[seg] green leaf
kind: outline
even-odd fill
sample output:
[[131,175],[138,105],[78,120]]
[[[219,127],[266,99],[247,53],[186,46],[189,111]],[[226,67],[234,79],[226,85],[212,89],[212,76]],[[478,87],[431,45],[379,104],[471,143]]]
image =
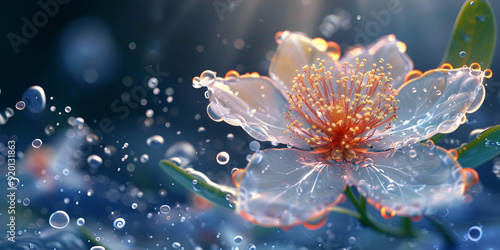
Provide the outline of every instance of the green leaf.
[[488,161],[500,154],[500,125],[490,128],[485,131],[472,141],[461,147],[457,148],[458,156],[458,161],[462,167],[467,168],[475,168]]
[[[494,54],[496,39],[496,25],[494,13],[488,1],[486,0],[467,0],[462,7],[456,19],[452,35],[448,45],[447,51],[442,60],[441,64],[446,63],[450,63],[454,68],[458,68],[464,65],[468,66],[475,62],[480,63],[482,70],[489,68]],[[459,53],[463,51],[466,53],[463,57]]]
[[191,168],[183,169],[173,163],[166,160],[162,160],[159,164],[162,170],[185,187],[190,190],[208,200],[214,203],[227,208],[234,209],[234,205],[227,199],[227,194],[231,196],[235,194],[235,189],[227,186],[219,185],[213,182],[207,177],[202,173]]

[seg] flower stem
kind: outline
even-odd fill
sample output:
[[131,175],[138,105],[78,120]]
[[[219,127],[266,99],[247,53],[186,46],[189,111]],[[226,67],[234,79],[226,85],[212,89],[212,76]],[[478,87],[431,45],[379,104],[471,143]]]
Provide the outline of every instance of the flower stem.
[[347,186],[345,192],[346,195],[353,205],[359,214],[354,214],[355,212],[350,210],[344,209],[337,209],[335,210],[331,209],[330,211],[340,212],[345,214],[350,215],[358,219],[362,225],[372,228],[372,229],[381,233],[398,237],[404,237],[415,238],[420,236],[411,228],[411,221],[406,217],[402,219],[402,227],[400,228],[387,227],[378,223],[367,213],[366,206],[366,199],[362,196],[359,201],[352,192],[349,186]]

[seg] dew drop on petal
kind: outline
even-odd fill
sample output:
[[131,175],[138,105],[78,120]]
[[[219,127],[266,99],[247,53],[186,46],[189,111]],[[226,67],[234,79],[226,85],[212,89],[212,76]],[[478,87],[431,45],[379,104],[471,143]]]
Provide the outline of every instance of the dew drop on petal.
[[94,168],[98,168],[102,163],[103,162],[101,157],[97,155],[93,154],[91,155],[89,155],[87,159],[87,162],[89,166]]
[[77,221],[77,225],[79,226],[83,226],[85,223],[85,219],[82,218],[78,218]]
[[467,235],[468,239],[475,242],[479,241],[482,237],[482,229],[480,227],[476,226],[473,226],[468,230]]
[[459,54],[460,57],[463,58],[466,56],[466,52],[465,51],[461,51]]
[[160,212],[163,214],[167,214],[169,213],[171,209],[169,205],[162,205],[160,208]]
[[118,218],[113,222],[113,226],[117,229],[121,229],[125,226],[126,222],[123,218]]
[[228,163],[230,158],[229,154],[227,152],[223,151],[222,151],[218,153],[216,157],[217,162],[221,165],[224,165]]
[[243,242],[243,237],[239,235],[237,236],[235,236],[234,241],[236,244],[241,244],[239,243]]
[[70,219],[68,215],[65,211],[60,210],[55,212],[50,216],[49,220],[49,224],[54,228],[58,229],[62,229],[66,227],[69,223]]
[[36,139],[32,141],[32,147],[35,148],[40,148],[42,145],[42,140],[38,139]]

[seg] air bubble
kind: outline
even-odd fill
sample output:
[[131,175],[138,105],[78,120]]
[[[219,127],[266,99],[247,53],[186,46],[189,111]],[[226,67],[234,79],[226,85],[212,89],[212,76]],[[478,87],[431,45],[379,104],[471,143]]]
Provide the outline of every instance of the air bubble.
[[137,209],[138,206],[137,203],[132,203],[131,206],[132,209]]
[[101,157],[97,155],[93,154],[91,155],[89,155],[87,159],[87,162],[89,166],[94,168],[98,168],[102,163],[103,162]]
[[410,159],[411,158],[415,158],[417,156],[417,152],[413,149],[412,148],[409,152]]
[[85,219],[81,218],[78,218],[76,223],[77,223],[78,226],[83,226],[85,223]]
[[175,249],[179,249],[181,246],[181,244],[177,242],[173,242],[175,243],[172,243],[172,247]]
[[46,135],[50,135],[55,134],[53,133],[57,130],[53,127],[55,126],[49,125],[47,125],[44,130]]
[[160,212],[163,214],[167,214],[169,213],[171,209],[169,205],[162,205],[160,208]]
[[118,229],[122,229],[125,225],[126,223],[125,219],[121,218],[117,218],[113,223],[114,228]]
[[206,86],[210,85],[214,83],[216,78],[216,73],[210,70],[206,70],[200,75],[199,79],[202,86]]
[[147,85],[148,87],[152,89],[153,89],[158,86],[158,79],[154,77],[152,77],[148,80]]
[[473,1],[471,1],[470,4],[472,6],[476,3]]
[[254,141],[250,142],[249,146],[250,150],[255,151],[253,152],[259,151],[260,147],[260,143],[257,141]]
[[60,210],[55,212],[50,216],[49,220],[49,224],[54,228],[58,229],[62,229],[66,227],[69,223],[70,219],[68,215],[65,211]]
[[234,241],[236,244],[239,244],[243,242],[243,237],[239,235],[237,236],[235,236]]
[[26,105],[24,101],[20,101],[18,102],[17,102],[15,106],[17,110],[25,110],[23,109],[27,106]]
[[232,133],[228,133],[230,134],[227,134],[227,139],[229,140],[233,140],[234,139],[234,135]]
[[465,51],[461,51],[459,54],[460,57],[463,58],[466,56],[466,52]]
[[116,147],[112,145],[109,145],[104,147],[104,151],[106,155],[110,156],[114,155],[116,151]]
[[150,137],[146,140],[146,144],[149,146],[154,148],[159,147],[164,144],[164,138],[158,135],[155,135]]
[[356,237],[352,236],[351,235],[348,239],[349,244],[351,244],[351,245],[356,243],[357,240]]
[[71,112],[71,107],[70,106],[66,106],[64,110],[65,110],[66,114],[67,113]]
[[414,93],[418,92],[417,91],[417,90],[414,86],[412,89],[413,94]]
[[217,162],[221,165],[224,165],[228,163],[230,158],[229,154],[227,152],[223,151],[221,152],[219,152],[216,157]]
[[36,139],[32,141],[32,147],[35,148],[40,148],[42,145],[42,140],[38,139]]
[[23,93],[22,100],[26,105],[29,110],[34,113],[38,113],[42,111],[45,107],[46,103],[46,99],[44,89],[39,86],[33,86],[29,88]]
[[253,244],[249,246],[248,250],[256,250],[257,249],[255,245],[253,245]]
[[467,235],[468,239],[475,242],[479,241],[482,237],[482,229],[480,227],[476,226],[473,226],[468,230]]
[[83,125],[84,123],[84,119],[80,117],[77,117],[75,120],[75,124],[78,125]]
[[28,206],[30,203],[30,199],[29,198],[25,198],[24,200],[23,198],[23,204],[24,206]]
[[199,127],[197,131],[200,132],[204,132],[205,130],[205,128],[203,127]]
[[440,96],[442,94],[440,90],[436,90],[436,95]]
[[141,154],[140,161],[142,163],[147,163],[149,160],[149,155],[145,154],[143,154],[142,156]]

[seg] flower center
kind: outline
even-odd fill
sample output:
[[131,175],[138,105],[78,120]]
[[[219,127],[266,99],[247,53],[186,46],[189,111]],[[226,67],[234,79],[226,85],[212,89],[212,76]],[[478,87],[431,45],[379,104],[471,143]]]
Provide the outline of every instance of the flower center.
[[[285,114],[285,119],[288,123],[286,133],[291,132],[303,139],[313,147],[315,151],[322,153],[329,159],[350,161],[359,157],[369,149],[373,136],[377,131],[377,127],[385,126],[382,131],[389,129],[391,122],[397,118],[396,114],[397,94],[389,83],[392,79],[390,72],[386,72],[381,58],[378,64],[373,64],[371,70],[365,72],[365,60],[356,59],[356,66],[346,63],[336,76],[332,72],[336,69],[325,70],[325,61],[319,59],[319,69],[315,65],[302,67],[305,74],[299,74],[295,77],[291,91],[287,92],[289,105],[289,112]],[[387,69],[392,69],[391,65],[387,64]]]

